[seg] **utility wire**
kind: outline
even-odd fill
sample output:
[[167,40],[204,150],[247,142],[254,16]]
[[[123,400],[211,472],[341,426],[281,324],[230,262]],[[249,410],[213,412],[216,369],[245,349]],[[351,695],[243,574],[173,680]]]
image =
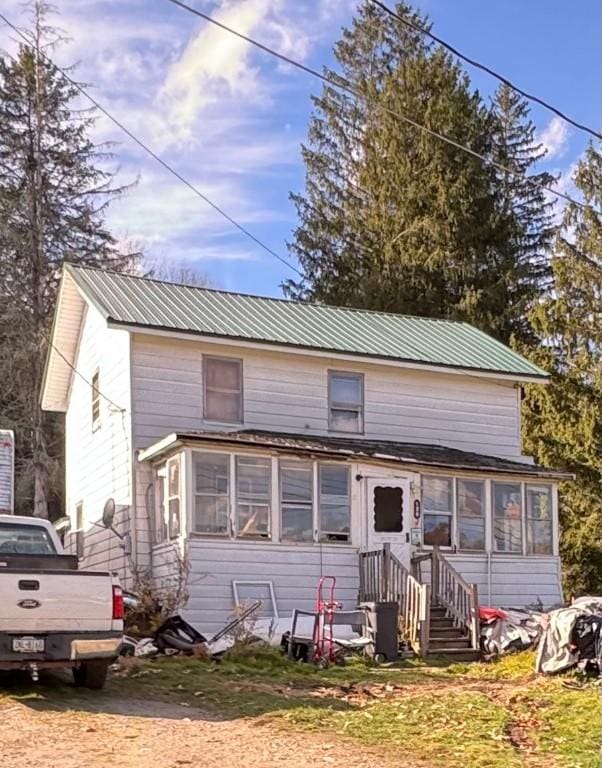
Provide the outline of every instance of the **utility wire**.
[[122,413],[126,413],[126,409],[118,405],[98,388],[93,385],[68,359],[58,348],[48,336],[47,340],[50,346],[71,369],[75,374],[79,377],[104,399],[118,411]]
[[[345,91],[358,98],[364,99],[364,95],[350,84],[346,79],[339,75],[335,78],[313,69],[226,25],[212,17],[188,5],[180,0],[168,0],[168,1],[222,29],[286,63],[303,71],[338,89]],[[442,141],[505,173],[512,175],[539,189],[546,191],[582,209],[587,209],[589,206],[554,188],[540,183],[518,171],[502,164],[408,117],[383,105],[379,105],[384,111],[421,131]]]
[[380,0],[369,0],[374,4],[409,28],[427,36],[457,57],[472,66],[483,71],[492,76],[529,100],[538,104],[556,115],[566,122],[580,130],[584,131],[596,138],[602,140],[602,134],[584,124],[580,123],[549,103],[533,94],[528,93],[516,85],[504,76],[487,66],[474,59],[470,58],[448,43],[434,34],[428,29],[402,17]]
[[[54,62],[42,51],[38,49],[38,55],[58,72],[93,104],[96,108],[124,132],[127,136],[175,177],[237,229],[269,254],[301,276],[303,276],[298,268],[275,251],[257,237],[214,202],[196,186],[170,165],[97,101],[88,92],[81,84],[71,78],[68,73]],[[35,45],[32,41],[0,12],[0,18],[30,46]]]

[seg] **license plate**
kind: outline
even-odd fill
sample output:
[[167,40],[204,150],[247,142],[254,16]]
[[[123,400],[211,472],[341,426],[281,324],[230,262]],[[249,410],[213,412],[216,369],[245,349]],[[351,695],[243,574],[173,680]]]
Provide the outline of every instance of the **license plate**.
[[24,636],[17,638],[13,638],[12,643],[12,648],[13,652],[26,653],[39,653],[45,651],[45,640],[42,638],[31,636]]

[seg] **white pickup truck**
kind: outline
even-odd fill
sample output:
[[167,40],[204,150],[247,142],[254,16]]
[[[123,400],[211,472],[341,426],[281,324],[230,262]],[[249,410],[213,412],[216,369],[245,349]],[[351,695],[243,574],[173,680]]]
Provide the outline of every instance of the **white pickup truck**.
[[123,634],[123,601],[122,590],[116,577],[109,572],[79,571],[76,556],[64,554],[60,540],[53,526],[47,520],[9,515],[0,515],[0,670],[28,669],[36,681],[40,668],[71,667],[76,685],[99,689],[104,685],[110,663],[117,657]]

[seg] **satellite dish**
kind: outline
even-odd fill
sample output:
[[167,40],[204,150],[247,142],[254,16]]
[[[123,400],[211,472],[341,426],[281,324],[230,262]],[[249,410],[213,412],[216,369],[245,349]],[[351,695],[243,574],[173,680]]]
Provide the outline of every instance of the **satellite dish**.
[[102,522],[103,526],[108,529],[112,528],[114,521],[116,509],[115,501],[113,498],[109,498],[106,502],[103,509]]

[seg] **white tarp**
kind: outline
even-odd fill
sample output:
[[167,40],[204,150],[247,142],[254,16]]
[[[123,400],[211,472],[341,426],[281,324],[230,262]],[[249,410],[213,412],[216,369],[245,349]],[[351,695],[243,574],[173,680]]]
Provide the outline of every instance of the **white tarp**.
[[0,514],[14,514],[14,435],[12,431],[8,430],[0,430]]

